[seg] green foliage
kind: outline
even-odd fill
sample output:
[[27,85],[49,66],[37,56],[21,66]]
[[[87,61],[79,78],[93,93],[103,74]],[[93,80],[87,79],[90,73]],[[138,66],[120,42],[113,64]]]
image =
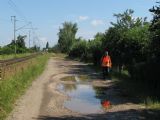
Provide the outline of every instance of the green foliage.
[[69,52],[69,56],[71,57],[73,57],[82,58],[80,59],[84,58],[87,51],[87,41],[83,40],[79,40],[79,41],[74,43],[72,46],[71,50]]
[[[36,46],[36,45],[30,48],[30,49],[26,47],[25,43],[26,35],[22,36],[23,35],[19,35],[17,38],[16,43],[16,45],[14,40],[12,40],[11,43],[2,47],[0,47],[0,55],[9,54],[14,54],[15,52],[15,45],[16,47],[16,52],[17,54],[21,54],[31,52],[39,52],[40,51],[40,47]],[[48,46],[49,48],[49,43]]]
[[60,49],[58,44],[54,45],[51,49],[50,47],[49,52],[60,53]]
[[97,33],[92,41],[91,39],[88,44],[89,48],[89,53],[91,54],[92,58],[91,58],[93,63],[96,65],[99,65],[101,57],[102,57],[103,51],[102,45],[102,41],[104,37],[104,34],[100,33]]
[[46,49],[50,48],[49,47],[49,43],[47,41],[46,45]]
[[[140,32],[139,32],[138,36],[141,43],[142,48],[141,50],[144,55],[145,53],[147,57],[148,58],[143,60],[143,63],[137,63],[131,67],[130,68],[129,70],[131,75],[133,79],[138,81],[144,84],[144,86],[145,86],[150,89],[150,90],[152,94],[150,95],[155,97],[155,96],[160,98],[160,93],[159,95],[160,87],[160,83],[159,78],[160,70],[159,72],[160,64],[159,62],[160,58],[160,31],[160,6],[156,6],[149,10],[154,14],[154,15],[153,19],[148,31],[148,38],[142,37],[140,36],[145,36],[144,31]],[[147,40],[148,41],[149,38],[149,42],[148,42],[144,42]],[[141,38],[145,38],[144,40]],[[149,49],[144,49],[147,48]],[[142,55],[141,58],[143,57]],[[149,44],[146,44],[147,43]]]
[[4,46],[4,47],[0,49],[0,55],[7,54],[13,54],[14,52],[14,46]]
[[[28,52],[28,50],[25,45],[25,40],[26,36],[22,36],[20,34],[17,38],[16,43],[16,51],[19,55],[19,53],[24,53]],[[12,40],[11,43],[5,46],[0,49],[0,53],[1,55],[4,54],[13,54],[15,51],[15,41]]]
[[24,93],[25,89],[29,87],[31,84],[33,80],[35,80],[36,77],[41,74],[45,67],[45,65],[49,57],[49,55],[42,55],[44,56],[39,56],[36,58],[34,58],[33,63],[35,64],[30,64],[30,65],[27,69],[20,73],[19,73],[11,78],[6,80],[1,81],[0,84],[0,120],[4,119],[11,111],[13,108],[15,102],[18,97]]
[[127,64],[132,64],[141,62],[147,59],[148,51],[148,46],[150,41],[149,36],[149,32],[148,30],[149,26],[147,25],[143,26],[140,26],[129,29],[126,33],[125,31],[124,42],[125,46],[124,48],[126,51],[124,55],[124,58],[122,59],[128,60],[123,62]]
[[[60,29],[59,36],[58,46],[62,52],[66,52],[70,55],[68,56],[81,58],[81,60],[88,61],[94,63],[94,65],[99,65],[101,57],[106,49],[111,57],[112,61],[114,67],[121,68],[125,68],[129,73],[134,83],[142,83],[143,86],[148,88],[154,91],[152,95],[160,96],[158,92],[156,92],[160,90],[159,73],[160,74],[159,68],[160,68],[159,60],[160,62],[160,6],[157,6],[150,9],[154,16],[152,23],[147,22],[147,18],[134,17],[134,10],[129,9],[122,13],[114,14],[115,18],[116,18],[116,22],[111,22],[112,26],[107,29],[104,33],[97,33],[93,40],[82,40],[81,38],[75,39],[75,35],[78,29],[72,30],[73,26],[77,26],[70,23],[64,23],[62,29]],[[74,32],[68,32],[70,31],[76,31]]]
[[77,25],[75,24],[70,23],[66,22],[63,24],[63,27],[58,34],[59,36],[58,46],[62,52],[70,53],[69,54],[69,56],[82,58],[80,59],[85,60],[91,59],[88,61],[92,61],[95,65],[99,65],[101,57],[106,49],[107,50],[108,50],[110,55],[111,55],[114,65],[118,65],[120,66],[124,65],[129,66],[127,65],[133,64],[137,62],[141,62],[147,59],[148,52],[148,45],[150,41],[149,37],[150,33],[148,30],[149,28],[149,24],[150,23],[146,22],[146,18],[134,18],[133,15],[134,11],[129,9],[124,12],[125,13],[114,14],[117,20],[115,23],[111,22],[112,26],[104,33],[106,34],[100,33],[96,34],[94,39],[93,40],[85,41],[80,38],[76,39],[75,40],[75,35],[77,31]]
[[147,22],[146,23],[146,18],[142,19],[143,18],[133,18],[133,15],[134,11],[132,10],[128,10],[121,14],[117,14],[113,15],[117,18],[117,22],[116,23],[112,23],[113,26],[108,29],[105,34],[105,38],[103,41],[103,48],[107,48],[109,51],[112,57],[114,63],[118,65],[129,65],[134,63],[135,62],[139,62],[145,59],[146,55],[145,52],[149,43],[149,33],[148,28],[149,26]]
[[153,15],[154,15],[151,26],[150,25],[151,37],[151,45],[150,45],[152,50],[151,51],[152,57],[153,57],[158,60],[160,60],[160,5],[159,5],[160,3],[158,3],[158,6],[154,6],[151,10],[150,8],[150,13],[151,11]]
[[59,37],[58,43],[59,47],[62,52],[67,53],[69,52],[72,46],[75,41],[75,36],[77,32],[78,28],[77,29],[77,24],[75,23],[68,22],[64,22],[63,24],[63,28],[60,28],[58,35]]
[[49,43],[47,41],[46,45],[46,49],[50,48],[49,47]]
[[134,27],[135,24],[134,19],[132,16],[134,12],[133,10],[129,9],[127,10],[123,13],[115,14],[113,15],[117,18],[117,22],[115,23],[111,22],[111,24],[115,27],[123,30],[124,29],[128,29]]
[[30,53],[24,53],[20,54],[17,54],[15,57],[15,54],[8,54],[10,55],[6,54],[0,55],[0,60],[10,59],[24,57],[32,54]]
[[92,40],[87,41],[80,38],[78,38],[74,44],[73,44],[71,49],[69,53],[70,58],[71,57],[75,57],[79,58],[84,61],[87,61],[92,62],[96,65],[99,65],[102,54],[102,40],[104,35],[102,33],[98,33],[94,36],[96,37]]
[[29,49],[29,52],[39,52],[40,51],[40,47],[39,47],[36,45],[35,45]]
[[19,35],[17,38],[16,43],[17,47],[20,48],[26,48],[25,43],[25,39],[27,36],[26,35],[24,36]]

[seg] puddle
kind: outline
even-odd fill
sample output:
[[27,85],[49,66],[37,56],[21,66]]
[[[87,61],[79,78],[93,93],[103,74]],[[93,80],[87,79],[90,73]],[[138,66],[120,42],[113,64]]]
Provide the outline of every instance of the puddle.
[[69,109],[75,112],[77,112],[85,114],[99,113],[103,112],[103,108],[101,104],[101,99],[97,97],[97,93],[95,88],[87,82],[85,82],[82,80],[84,82],[81,82],[81,79],[77,76],[75,76],[75,79],[76,83],[74,84],[61,84],[58,86],[58,90],[69,96],[71,99],[64,102],[64,106]]

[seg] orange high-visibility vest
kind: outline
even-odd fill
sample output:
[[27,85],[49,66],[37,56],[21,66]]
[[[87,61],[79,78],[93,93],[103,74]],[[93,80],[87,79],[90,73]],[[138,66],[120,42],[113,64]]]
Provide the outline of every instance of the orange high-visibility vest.
[[110,56],[104,56],[102,59],[102,66],[105,67],[112,67],[112,65],[111,61]]

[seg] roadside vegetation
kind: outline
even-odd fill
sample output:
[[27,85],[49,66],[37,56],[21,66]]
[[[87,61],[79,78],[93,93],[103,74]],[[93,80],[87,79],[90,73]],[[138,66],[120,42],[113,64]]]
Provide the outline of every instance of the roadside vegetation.
[[10,41],[12,42],[10,43],[9,44],[2,47],[0,45],[0,56],[3,56],[1,57],[2,59],[4,55],[5,56],[9,55],[14,56],[10,54],[13,54],[15,53],[15,45],[16,47],[16,53],[19,54],[30,53],[34,52],[38,52],[40,49],[40,48],[36,46],[30,47],[32,48],[27,48],[25,44],[25,40],[27,36],[23,35],[25,36],[19,35],[16,40],[16,44],[14,40]]
[[160,109],[160,83],[159,79],[160,69],[159,71],[160,65],[160,31],[159,33],[160,27],[160,3],[157,3],[157,6],[155,6],[149,10],[153,15],[153,19],[150,21],[147,20],[147,18],[138,17],[134,17],[134,11],[130,9],[127,10],[122,13],[114,14],[116,22],[111,22],[111,26],[103,33],[97,33],[93,39],[86,40],[81,37],[76,39],[76,34],[78,30],[78,27],[76,23],[68,22],[63,22],[63,27],[59,29],[59,34],[58,32],[59,39],[57,44],[51,49],[55,52],[60,52],[68,54],[69,57],[81,59],[79,60],[83,61],[93,63],[97,68],[100,67],[100,60],[105,50],[109,51],[109,55],[111,56],[113,64],[113,76],[120,78],[120,85],[123,87],[131,94],[134,89],[134,95],[140,97],[141,99],[148,107]]
[[16,54],[11,54],[7,55],[7,54],[0,55],[0,60],[5,60],[15,58],[19,58],[24,57],[32,54],[30,53],[21,53],[23,54],[18,54],[14,55]]
[[31,59],[29,59],[33,61],[31,63],[27,63],[29,64],[27,69],[24,69],[23,71],[16,73],[17,74],[13,76],[8,79],[2,80],[0,82],[0,120],[2,120],[7,117],[7,116],[12,110],[18,97],[20,97],[31,84],[33,80],[40,75],[43,71],[45,67],[47,61],[50,55],[48,54],[43,54],[45,55],[40,55],[35,58]]

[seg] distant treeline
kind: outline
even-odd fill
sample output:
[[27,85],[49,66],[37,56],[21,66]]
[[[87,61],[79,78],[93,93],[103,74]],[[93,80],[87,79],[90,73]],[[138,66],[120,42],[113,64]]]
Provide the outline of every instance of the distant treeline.
[[28,36],[24,35],[25,36],[19,35],[16,40],[17,41],[12,40],[10,44],[9,42],[9,44],[2,47],[0,45],[0,55],[13,54],[15,53],[15,46],[16,48],[16,53],[19,54],[31,52],[35,52],[40,50],[40,47],[38,47],[35,45],[34,47],[28,48],[26,47],[25,42],[25,38]]
[[107,29],[104,33],[97,33],[94,38],[95,39],[90,40],[86,40],[82,38],[77,38],[75,37],[78,30],[77,24],[70,22],[64,22],[62,28],[60,28],[58,35],[59,37],[58,44],[53,47],[53,51],[59,51],[67,54],[71,57],[75,57],[79,58],[84,61],[92,62],[96,65],[99,65],[101,57],[105,50],[109,51],[109,55],[111,56],[112,60],[114,66],[120,68],[124,68],[128,70],[132,79],[136,82],[140,82],[144,84],[149,89],[154,91],[154,94],[159,96],[160,86],[160,76],[159,78],[160,72],[160,6],[156,6],[148,10],[153,14],[153,18],[150,22],[145,18],[138,17],[134,17],[134,11],[130,9],[126,10],[124,13],[114,14],[117,21],[115,23],[111,22],[112,26]]

